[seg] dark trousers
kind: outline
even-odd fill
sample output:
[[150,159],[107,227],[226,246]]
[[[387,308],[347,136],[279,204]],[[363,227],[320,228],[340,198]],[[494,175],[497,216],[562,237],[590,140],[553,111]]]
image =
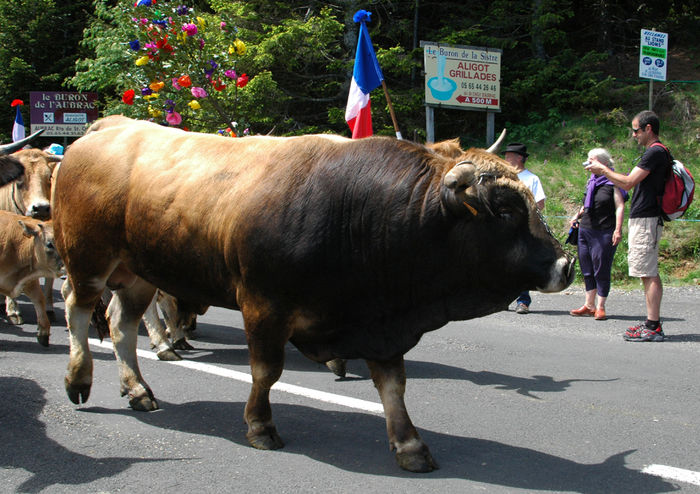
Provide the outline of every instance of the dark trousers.
[[612,239],[613,231],[607,231],[592,230],[580,228],[578,240],[578,249],[579,265],[583,274],[586,292],[595,289],[600,297],[607,297],[609,293],[611,284],[611,270],[613,261],[617,246],[612,246]]

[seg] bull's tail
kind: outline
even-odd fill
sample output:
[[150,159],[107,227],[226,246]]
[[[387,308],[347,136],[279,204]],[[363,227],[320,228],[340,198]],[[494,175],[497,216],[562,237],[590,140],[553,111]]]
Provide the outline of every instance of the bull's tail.
[[109,336],[109,328],[107,319],[106,315],[107,307],[105,303],[100,299],[97,303],[94,310],[91,318],[91,322],[93,326],[96,330],[99,338],[102,343],[104,337]]

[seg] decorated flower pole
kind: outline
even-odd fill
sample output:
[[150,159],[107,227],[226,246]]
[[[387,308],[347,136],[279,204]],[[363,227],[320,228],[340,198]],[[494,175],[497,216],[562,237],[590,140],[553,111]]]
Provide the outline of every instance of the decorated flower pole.
[[216,121],[224,123],[227,130],[221,133],[234,136],[247,133],[247,129],[242,133],[235,132],[239,122],[234,118],[237,107],[238,90],[244,88],[249,80],[247,74],[237,75],[235,68],[237,57],[245,54],[247,46],[227,26],[227,22],[211,16],[197,16],[193,9],[184,5],[175,5],[167,1],[139,0],[134,4],[131,21],[133,39],[128,39],[128,49],[134,64],[134,71],[126,75],[130,85],[122,94],[122,103],[135,107],[134,113],[160,123],[189,130],[189,125],[207,126],[213,119],[205,114],[207,109],[217,115]]

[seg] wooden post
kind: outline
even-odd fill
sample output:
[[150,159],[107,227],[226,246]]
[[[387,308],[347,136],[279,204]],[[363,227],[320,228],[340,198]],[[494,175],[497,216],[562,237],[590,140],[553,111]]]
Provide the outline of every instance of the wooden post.
[[402,135],[399,129],[397,121],[395,115],[393,107],[388,91],[386,84],[384,80],[382,80],[382,86],[389,109],[392,120],[396,135],[397,139],[402,139]]

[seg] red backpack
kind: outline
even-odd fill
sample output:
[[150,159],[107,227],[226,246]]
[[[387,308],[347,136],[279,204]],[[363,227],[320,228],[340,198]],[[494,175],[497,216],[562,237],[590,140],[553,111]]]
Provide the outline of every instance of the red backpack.
[[666,178],[663,195],[660,200],[662,211],[663,219],[669,221],[676,219],[682,216],[692,202],[694,194],[695,184],[693,176],[687,168],[680,162],[674,159],[667,147],[659,142],[655,142],[651,146],[659,146],[666,150],[671,163],[671,168]]

